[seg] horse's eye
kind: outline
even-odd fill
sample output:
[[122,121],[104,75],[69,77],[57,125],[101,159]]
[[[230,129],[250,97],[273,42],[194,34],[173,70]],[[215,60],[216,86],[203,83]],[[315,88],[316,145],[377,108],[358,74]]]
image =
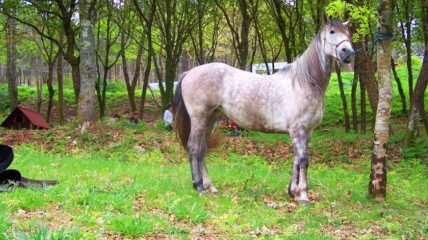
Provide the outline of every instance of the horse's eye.
[[334,30],[330,30],[330,34],[334,34],[336,32]]

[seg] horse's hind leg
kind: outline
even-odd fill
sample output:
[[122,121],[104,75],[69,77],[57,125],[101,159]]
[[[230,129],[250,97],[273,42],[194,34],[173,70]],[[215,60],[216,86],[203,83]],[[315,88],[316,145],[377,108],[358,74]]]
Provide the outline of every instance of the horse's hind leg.
[[308,159],[307,148],[309,136],[307,134],[304,127],[300,126],[295,128],[290,131],[290,134],[294,148],[293,174],[291,180],[288,191],[290,196],[300,203],[307,204],[309,203],[308,192],[307,177]]
[[[192,124],[191,132],[190,133],[189,140],[187,144],[188,153],[190,162],[193,186],[197,191],[201,193],[205,193],[205,189],[203,186],[203,182],[200,170],[199,169],[199,162],[202,157],[203,159],[204,151],[205,153],[207,143],[204,134],[204,128],[199,127],[199,124]],[[194,122],[192,119],[192,123]]]
[[218,192],[216,188],[213,185],[209,176],[205,161],[205,158],[207,146],[215,120],[213,115],[210,119],[192,119],[192,125],[188,143],[187,144],[192,174],[193,185],[195,189],[202,193],[205,193],[205,190],[209,188],[212,193]]
[[[204,190],[209,188],[212,193],[217,193],[218,191],[213,185],[208,173],[205,160],[205,153],[204,151],[204,155],[198,163],[199,169],[202,176]],[[213,130],[213,127],[218,115],[217,114],[213,114],[209,120],[205,128],[205,131],[206,143],[208,143]]]

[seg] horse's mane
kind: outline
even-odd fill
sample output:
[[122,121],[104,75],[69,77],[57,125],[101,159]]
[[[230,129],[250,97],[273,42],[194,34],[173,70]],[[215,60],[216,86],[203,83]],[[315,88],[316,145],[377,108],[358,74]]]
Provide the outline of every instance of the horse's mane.
[[[277,74],[289,75],[294,84],[297,82],[299,86],[312,92],[319,97],[323,97],[327,88],[330,79],[333,60],[323,53],[323,48],[321,34],[323,30],[321,30],[313,40],[306,51],[300,56],[296,57],[295,61],[277,72]],[[335,21],[330,21],[329,24],[339,31],[348,31],[342,23]]]

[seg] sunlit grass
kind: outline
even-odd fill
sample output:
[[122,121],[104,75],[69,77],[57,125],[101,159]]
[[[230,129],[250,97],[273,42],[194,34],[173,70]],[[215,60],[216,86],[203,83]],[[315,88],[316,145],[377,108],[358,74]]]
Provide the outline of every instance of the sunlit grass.
[[[389,172],[387,202],[375,204],[367,195],[369,160],[362,164],[339,164],[331,166],[317,163],[312,164],[309,170],[309,185],[312,204],[308,207],[296,205],[285,192],[289,182],[292,162],[284,162],[282,169],[271,165],[258,156],[241,156],[230,152],[227,157],[211,156],[208,164],[213,182],[221,192],[216,195],[200,195],[192,189],[188,163],[168,165],[153,163],[152,157],[163,157],[159,155],[133,156],[138,159],[132,163],[99,157],[96,152],[83,154],[79,156],[62,156],[51,154],[41,154],[29,145],[15,148],[16,160],[11,167],[19,169],[25,176],[42,179],[59,179],[60,184],[43,190],[18,189],[13,192],[0,195],[1,208],[6,210],[0,219],[4,226],[3,233],[9,236],[36,236],[52,234],[81,234],[72,231],[83,227],[91,230],[85,235],[94,237],[109,234],[139,237],[160,235],[165,236],[216,236],[220,238],[245,238],[253,236],[262,236],[275,238],[298,236],[305,239],[313,237],[338,238],[346,234],[353,234],[357,237],[376,238],[377,235],[415,238],[428,235],[426,231],[428,187],[426,180],[426,166],[415,160],[395,165]],[[58,222],[55,228],[49,222]]]

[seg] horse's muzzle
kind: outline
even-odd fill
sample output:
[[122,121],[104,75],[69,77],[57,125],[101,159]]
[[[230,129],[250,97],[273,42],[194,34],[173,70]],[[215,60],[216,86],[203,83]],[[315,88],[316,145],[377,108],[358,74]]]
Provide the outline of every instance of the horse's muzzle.
[[351,48],[342,48],[340,53],[339,54],[341,61],[345,63],[351,63],[354,57],[355,53],[353,49]]

